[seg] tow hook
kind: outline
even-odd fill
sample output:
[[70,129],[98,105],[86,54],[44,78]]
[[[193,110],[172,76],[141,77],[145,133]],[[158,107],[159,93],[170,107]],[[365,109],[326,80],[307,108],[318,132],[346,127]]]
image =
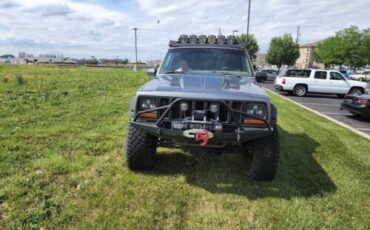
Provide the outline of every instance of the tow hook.
[[195,139],[196,142],[200,143],[201,146],[205,146],[208,144],[209,140],[209,139],[213,138],[213,133],[208,131],[209,130],[201,129],[190,129],[192,130],[187,130],[183,132],[183,135],[186,137]]

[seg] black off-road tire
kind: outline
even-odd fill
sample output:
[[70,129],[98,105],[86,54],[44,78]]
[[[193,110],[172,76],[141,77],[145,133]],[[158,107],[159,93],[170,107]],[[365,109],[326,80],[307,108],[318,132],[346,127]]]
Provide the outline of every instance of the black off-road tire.
[[145,170],[153,168],[155,162],[157,143],[157,138],[149,134],[145,133],[141,130],[130,125],[128,129],[126,140],[126,159],[127,165],[130,170]]
[[293,90],[293,94],[296,96],[302,97],[306,95],[307,93],[307,87],[304,85],[296,85]]
[[248,173],[249,177],[255,180],[262,181],[270,181],[274,179],[278,169],[280,153],[280,146],[278,136],[278,130],[275,124],[273,133],[270,135],[256,140],[254,144],[252,164],[250,171]]

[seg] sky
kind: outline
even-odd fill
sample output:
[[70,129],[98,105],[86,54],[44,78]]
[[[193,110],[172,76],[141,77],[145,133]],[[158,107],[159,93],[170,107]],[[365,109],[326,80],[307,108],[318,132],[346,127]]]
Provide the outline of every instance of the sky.
[[[163,0],[0,0],[0,55],[9,53],[15,55],[22,51],[35,54],[61,54],[75,58],[86,58],[93,56],[100,58],[123,58],[134,59],[134,27],[138,27],[138,60],[148,60],[156,58],[163,58],[168,47],[169,40],[175,40],[182,34],[208,35],[213,34],[218,34],[220,28],[223,35],[231,35],[233,30],[239,30],[237,34],[246,32],[248,0],[183,0],[179,1]],[[295,40],[297,27],[301,26],[300,44],[318,41],[333,35],[337,31],[356,24],[361,29],[370,27],[370,0],[252,0],[251,6],[250,33],[254,34],[259,44],[261,53],[265,53],[272,37],[289,33]]]

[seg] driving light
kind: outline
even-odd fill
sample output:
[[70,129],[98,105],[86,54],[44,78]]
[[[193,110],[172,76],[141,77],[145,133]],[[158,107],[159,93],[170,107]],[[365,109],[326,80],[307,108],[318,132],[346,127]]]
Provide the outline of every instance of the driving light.
[[183,44],[188,43],[188,36],[186,35],[181,35],[179,39],[179,42]]
[[229,45],[237,43],[236,42],[236,40],[234,36],[233,35],[229,35],[227,38],[227,42]]
[[212,35],[208,36],[208,43],[211,44],[215,44],[216,42],[216,36],[215,35]]
[[266,115],[266,108],[264,104],[247,104],[246,107],[246,113],[249,115],[260,117],[262,118],[263,117]]
[[226,39],[225,40],[225,36],[223,35],[219,35],[217,39],[218,40],[218,44],[224,44]]
[[181,102],[180,107],[181,110],[183,111],[187,111],[189,108],[189,104],[186,102]]
[[195,35],[190,35],[189,38],[189,42],[192,44],[196,44],[197,42],[197,36]]
[[215,113],[217,113],[219,110],[219,106],[216,104],[210,104],[210,109],[209,107],[210,111],[210,112]]
[[204,35],[200,35],[198,38],[200,44],[205,44],[207,41],[207,37]]

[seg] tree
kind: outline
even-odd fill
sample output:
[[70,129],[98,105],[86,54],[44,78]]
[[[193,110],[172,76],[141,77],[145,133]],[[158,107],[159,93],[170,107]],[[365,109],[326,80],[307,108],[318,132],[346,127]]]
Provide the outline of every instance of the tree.
[[360,67],[370,63],[370,29],[359,30],[357,26],[353,26],[337,32],[335,36],[326,39],[320,43],[315,51],[314,57],[317,61],[325,64],[326,66],[330,64],[340,65],[340,67],[344,64],[356,67]]
[[254,61],[255,60],[257,56],[256,55],[259,50],[259,47],[256,39],[253,34],[249,34],[248,36],[248,38],[246,34],[242,34],[237,37],[237,38],[239,41],[240,42],[244,42],[247,44],[247,48],[246,49],[252,61]]
[[344,40],[341,38],[334,36],[336,37],[330,37],[326,39],[319,43],[314,53],[314,57],[317,62],[322,63],[324,64],[326,68],[331,64],[340,65],[340,66],[344,64],[345,62],[345,53]]
[[271,40],[269,48],[266,57],[266,61],[271,64],[276,65],[280,69],[282,65],[286,65],[290,66],[294,65],[300,54],[299,53],[299,46],[297,43],[293,42],[292,36],[288,34],[285,34],[281,37],[273,37]]
[[347,28],[336,33],[336,36],[342,39],[343,39],[344,43],[345,51],[345,63],[349,65],[351,65],[355,67],[360,67],[365,65],[369,63],[368,61],[368,57],[367,50],[365,42],[365,33],[364,31],[360,31],[357,26],[352,26],[349,28]]

